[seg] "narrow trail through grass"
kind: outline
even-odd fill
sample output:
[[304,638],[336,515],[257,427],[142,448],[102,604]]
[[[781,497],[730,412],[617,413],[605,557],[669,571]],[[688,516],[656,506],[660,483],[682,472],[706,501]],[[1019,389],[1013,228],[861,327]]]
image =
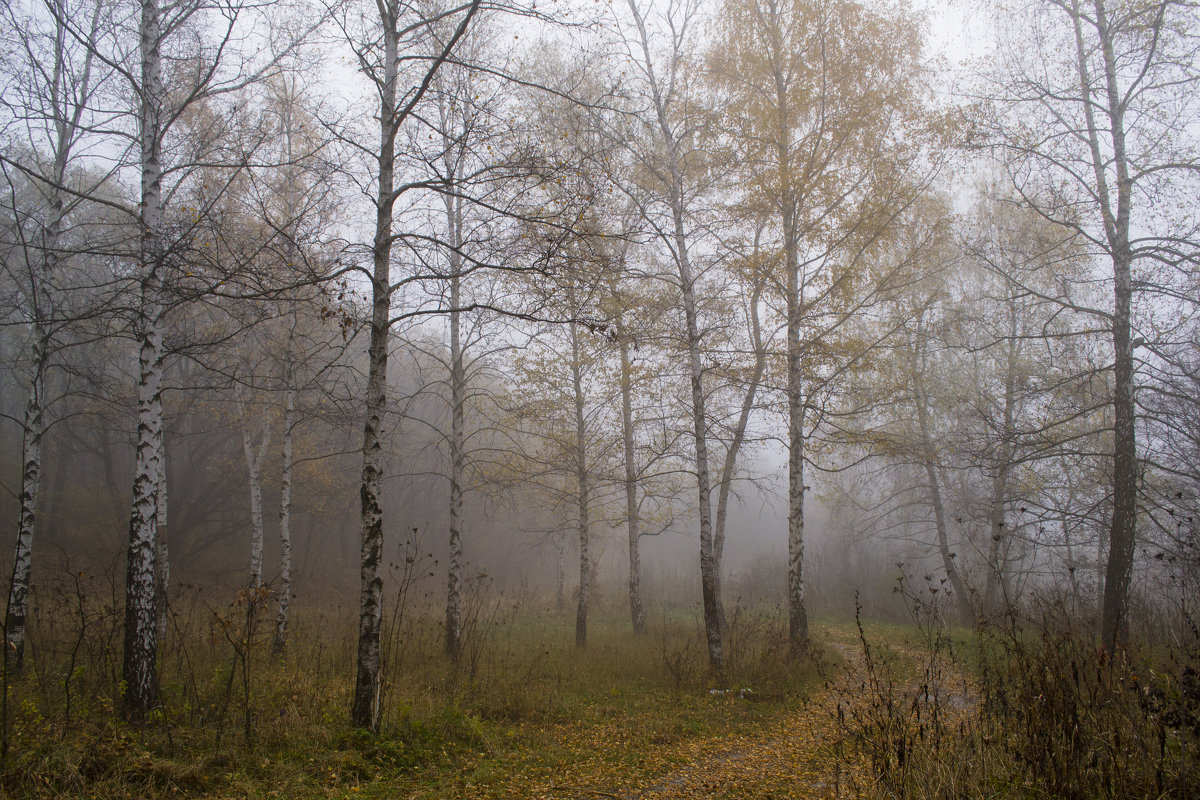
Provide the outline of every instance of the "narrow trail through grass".
[[867,780],[865,764],[855,764],[839,744],[845,733],[837,725],[839,700],[845,703],[852,684],[862,672],[862,654],[847,629],[836,631],[824,645],[842,659],[840,668],[823,665],[824,678],[808,697],[784,704],[735,690],[706,697],[710,715],[724,716],[733,723],[726,729],[665,740],[628,725],[629,720],[562,729],[558,743],[539,753],[537,745],[511,760],[498,776],[491,768],[471,774],[452,789],[445,785],[414,793],[413,797],[493,798],[522,797],[544,800],[584,800],[588,798],[613,798],[617,800],[679,800],[697,798],[761,800],[791,798],[832,798],[844,796],[843,787],[852,769],[858,781]]
[[[1066,637],[1047,627],[972,634],[935,624],[894,624],[830,617],[817,623],[811,657],[789,664],[782,615],[772,607],[732,617],[726,691],[718,691],[705,666],[702,629],[688,612],[665,618],[648,636],[634,636],[617,614],[597,621],[586,649],[575,648],[570,618],[514,608],[459,665],[446,661],[436,623],[420,617],[404,633],[393,670],[382,731],[376,735],[348,725],[350,636],[340,627],[299,637],[285,659],[261,653],[242,672],[218,638],[192,630],[188,660],[170,661],[164,706],[147,725],[128,725],[115,713],[117,664],[102,659],[86,669],[72,669],[44,644],[35,666],[9,691],[8,756],[0,766],[0,796],[30,800],[268,800],[524,800],[768,800],[959,797],[1193,798],[1197,779],[1190,690],[1191,661],[1140,660],[1105,671],[1090,637]],[[59,689],[70,681],[69,705]]]
[[[692,627],[686,621],[653,637],[632,638],[615,622],[584,652],[566,644],[525,647],[530,642],[554,642],[545,629],[515,630],[511,648],[493,656],[486,675],[448,690],[437,680],[444,667],[435,655],[421,662],[412,655],[383,733],[375,737],[344,724],[345,688],[336,678],[347,670],[297,666],[305,661],[263,665],[279,672],[254,687],[255,744],[249,748],[238,738],[233,711],[216,719],[229,730],[216,746],[218,727],[189,724],[184,711],[140,730],[113,719],[111,707],[100,702],[72,727],[60,724],[58,714],[42,720],[32,704],[22,712],[18,753],[10,760],[3,787],[22,797],[119,800],[173,798],[286,798],[488,800],[500,798],[547,800],[694,798],[830,798],[846,796],[845,785],[869,780],[868,764],[842,743],[847,731],[839,722],[860,685],[864,655],[856,626],[843,619],[820,626],[811,659],[785,664],[773,617],[753,628],[755,648],[744,650],[730,691],[712,691]],[[901,686],[911,684],[910,627],[869,627],[869,640],[881,642],[877,656],[893,665]],[[223,706],[216,701],[200,715],[220,713]]]

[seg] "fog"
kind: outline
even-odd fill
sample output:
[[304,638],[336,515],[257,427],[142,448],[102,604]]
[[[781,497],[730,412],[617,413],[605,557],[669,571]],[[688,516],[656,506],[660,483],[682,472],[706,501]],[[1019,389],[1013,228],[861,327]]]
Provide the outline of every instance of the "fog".
[[[4,5],[0,84],[0,549],[9,558],[0,725],[0,783],[42,796],[201,794],[212,772],[227,796],[329,792],[356,793],[379,767],[378,797],[428,780],[471,797],[477,785],[507,796],[646,797],[692,783],[662,773],[699,736],[709,754],[752,729],[780,753],[814,747],[812,708],[834,708],[835,775],[808,784],[911,796],[977,796],[929,775],[972,776],[983,786],[1037,786],[1041,796],[1167,796],[1193,779],[1200,547],[1200,85],[1195,8],[1183,2],[1023,1],[978,7],[839,0],[485,3],[24,0]],[[495,776],[560,734],[622,747],[614,719],[653,732],[654,760],[610,752],[638,781],[500,789]],[[1026,726],[1032,703],[1076,726],[1066,733]],[[939,772],[941,742],[954,739],[959,767]],[[1159,760],[1096,768],[1145,749]],[[1077,743],[1113,742],[1103,757]]]

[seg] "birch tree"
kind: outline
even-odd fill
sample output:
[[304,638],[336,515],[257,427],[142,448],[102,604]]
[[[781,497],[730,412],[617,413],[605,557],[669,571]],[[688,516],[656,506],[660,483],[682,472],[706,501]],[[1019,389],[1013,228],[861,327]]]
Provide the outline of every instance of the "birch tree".
[[[246,120],[230,106],[218,111],[221,104],[278,71],[303,40],[308,28],[299,17],[273,28],[279,39],[264,39],[256,33],[263,9],[235,4],[214,6],[200,0],[165,6],[154,0],[142,0],[137,21],[137,55],[119,51],[104,54],[104,60],[122,75],[135,102],[136,131],[130,135],[134,163],[140,175],[137,220],[139,232],[133,293],[131,330],[139,351],[138,401],[133,498],[127,550],[123,709],[129,720],[141,721],[158,703],[155,590],[157,525],[163,443],[163,374],[167,350],[164,339],[166,317],[183,286],[193,295],[216,291],[228,279],[226,270],[217,264],[216,285],[206,285],[204,275],[184,267],[167,223],[171,200],[180,188],[196,177],[237,175],[261,140],[235,142],[236,127]],[[193,225],[206,217],[221,197],[224,180],[213,187],[195,186],[192,194],[208,202],[193,210]],[[190,126],[189,147],[181,147],[185,119]],[[248,41],[261,45],[252,51],[237,46]],[[184,224],[184,234],[195,232],[194,226]],[[203,171],[191,166],[205,162]]]
[[1195,11],[1190,4],[1169,0],[1147,3],[1100,0],[1047,1],[1019,6],[1004,18],[1000,65],[989,75],[990,115],[980,120],[982,143],[991,146],[1005,163],[1011,183],[1025,203],[1042,215],[1074,230],[1106,266],[1112,301],[1098,307],[1076,297],[1078,287],[1062,286],[1052,297],[1067,307],[1093,315],[1108,329],[1112,344],[1113,415],[1112,509],[1100,636],[1106,649],[1119,652],[1128,640],[1128,604],[1138,526],[1139,456],[1136,390],[1139,380],[1135,348],[1144,341],[1148,358],[1171,343],[1172,326],[1159,327],[1153,295],[1165,296],[1167,305],[1195,302],[1185,289],[1197,262],[1200,227],[1195,204],[1200,168],[1195,128],[1199,115]]
[[[6,5],[3,16],[16,36],[10,59],[3,66],[4,106],[21,128],[23,158],[15,147],[0,156],[0,164],[6,179],[7,210],[12,216],[5,271],[18,270],[12,276],[20,296],[20,312],[30,327],[28,350],[23,360],[29,364],[30,377],[22,427],[20,510],[4,628],[6,637],[5,662],[10,672],[19,674],[23,665],[31,563],[37,523],[37,502],[42,476],[42,442],[47,426],[47,375],[70,324],[63,292],[68,288],[60,269],[70,257],[67,230],[70,217],[102,183],[105,176],[78,178],[92,125],[104,124],[95,100],[111,72],[93,56],[98,42],[106,33],[108,21],[101,3],[81,3],[78,7],[63,0],[50,0],[29,14],[21,14],[16,6]],[[66,20],[79,17],[81,39],[76,40]]]
[[270,417],[263,413],[266,409],[249,406],[247,402],[247,390],[240,389],[237,407],[243,452],[247,470],[250,519],[250,554],[247,587],[252,594],[262,589],[264,532],[262,494],[262,470],[265,457],[271,442],[271,430]]
[[[478,474],[473,465],[472,444],[485,433],[485,420],[468,420],[469,410],[478,413],[485,400],[483,373],[489,357],[504,348],[488,342],[498,318],[508,311],[519,313],[521,305],[508,296],[499,275],[506,269],[521,269],[503,250],[514,242],[505,217],[515,215],[513,186],[528,169],[514,125],[505,120],[511,87],[500,76],[508,72],[509,55],[497,44],[498,26],[481,18],[457,46],[454,64],[445,65],[436,75],[430,90],[430,112],[422,117],[433,142],[422,147],[426,171],[433,177],[443,212],[438,246],[446,265],[432,269],[428,287],[446,306],[449,351],[444,358],[447,375],[448,431],[444,432],[447,452],[449,492],[445,651],[456,660],[461,650],[463,626],[461,593],[464,565],[464,498]],[[452,30],[443,24],[434,40],[435,47],[441,47]],[[425,128],[414,137],[414,149],[425,139]],[[486,72],[472,65],[488,64]]]
[[623,268],[629,247],[622,245],[616,269],[608,271],[607,289],[610,300],[615,307],[613,313],[613,335],[618,348],[619,370],[618,384],[621,401],[621,424],[624,498],[628,559],[628,591],[632,630],[639,635],[646,633],[646,617],[642,594],[642,575],[640,541],[643,535],[641,505],[639,494],[640,474],[638,451],[636,446],[637,430],[634,413],[635,375],[633,352],[637,342],[636,321],[632,319],[631,310],[634,304],[631,292],[623,291],[618,284],[629,279]]
[[707,265],[698,263],[693,253],[704,230],[698,223],[698,207],[715,176],[708,171],[701,138],[710,116],[700,96],[694,58],[701,7],[693,2],[660,8],[629,0],[628,35],[623,44],[634,73],[627,89],[638,126],[630,153],[637,182],[627,189],[651,239],[668,260],[683,317],[683,350],[686,354],[690,426],[693,439],[699,537],[701,588],[707,654],[711,669],[720,674],[725,661],[718,562],[714,545],[710,465],[710,423],[705,375],[702,281]]
[[729,289],[741,302],[738,311],[745,328],[742,338],[731,343],[728,348],[732,352],[740,351],[741,359],[734,359],[729,367],[731,387],[736,396],[736,414],[724,437],[725,450],[718,475],[718,495],[714,526],[714,555],[720,572],[725,549],[728,514],[731,501],[736,497],[735,482],[739,475],[743,453],[753,445],[755,434],[751,427],[752,417],[758,409],[774,337],[769,321],[764,321],[764,297],[772,270],[772,255],[764,250],[761,239],[763,228],[760,221],[755,224],[751,247],[730,264],[733,282]]
[[750,203],[772,210],[783,257],[780,284],[786,324],[786,388],[788,459],[788,575],[789,651],[794,658],[807,647],[808,624],[803,575],[806,440],[813,422],[805,416],[813,406],[807,381],[832,328],[851,318],[857,296],[870,295],[872,250],[897,214],[910,203],[925,178],[917,171],[923,163],[912,139],[925,123],[921,93],[920,41],[914,23],[900,11],[889,17],[855,3],[817,0],[735,0],[724,5],[719,18],[719,43],[711,60],[712,74],[728,93],[727,104],[733,134],[746,162]]
[[[363,183],[373,188],[375,230],[369,249],[370,267],[363,270],[369,282],[368,364],[362,446],[360,592],[356,677],[351,712],[353,725],[377,731],[381,712],[381,681],[380,640],[382,628],[382,591],[383,514],[380,485],[383,468],[383,450],[389,341],[393,317],[392,249],[396,239],[394,214],[399,197],[419,186],[407,185],[397,173],[397,138],[424,98],[437,73],[456,48],[483,3],[476,0],[435,13],[422,5],[394,0],[385,0],[370,11],[353,4],[337,20],[378,105],[373,116],[378,121],[377,146],[352,144],[369,156],[371,178]],[[456,20],[453,32],[431,56],[428,44],[434,24],[440,19]]]
[[536,443],[529,452],[528,477],[551,496],[562,513],[577,545],[578,575],[575,615],[575,643],[578,648],[586,647],[593,586],[593,526],[611,486],[603,486],[603,466],[617,445],[610,406],[601,399],[599,386],[604,350],[600,337],[583,323],[595,299],[593,288],[576,276],[567,276],[556,288],[565,321],[546,324],[537,334],[517,361],[521,383],[536,390],[527,394],[532,398],[518,406],[528,433]]
[[305,84],[293,73],[269,82],[268,108],[280,138],[270,150],[272,167],[256,172],[247,204],[257,216],[270,245],[262,255],[265,270],[276,274],[275,282],[285,288],[284,296],[266,301],[269,310],[264,341],[268,357],[264,378],[276,404],[281,404],[280,426],[281,454],[279,478],[279,558],[273,650],[282,654],[287,645],[292,582],[292,497],[295,439],[300,425],[312,414],[309,400],[301,406],[302,396],[311,396],[336,365],[348,341],[343,317],[335,313],[326,290],[309,280],[327,273],[334,260],[327,242],[339,205],[331,185],[332,167],[325,153],[328,143],[320,130]]

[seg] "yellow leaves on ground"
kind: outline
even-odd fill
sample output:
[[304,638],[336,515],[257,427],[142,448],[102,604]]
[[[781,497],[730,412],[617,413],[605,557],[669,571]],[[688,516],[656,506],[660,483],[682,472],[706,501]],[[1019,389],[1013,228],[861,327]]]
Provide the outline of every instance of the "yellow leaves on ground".
[[[845,753],[834,752],[839,734],[832,691],[826,689],[800,708],[786,711],[751,733],[681,734],[676,740],[649,732],[629,719],[557,726],[546,734],[545,741],[529,741],[507,771],[496,764],[465,770],[457,787],[439,787],[439,797],[472,798],[535,798],[539,800],[582,800],[586,798],[619,798],[623,800],[703,798],[778,800],[785,798],[832,798],[841,795],[848,769]],[[717,714],[741,715],[746,701],[736,696],[712,699]],[[861,784],[865,774],[855,776]]]

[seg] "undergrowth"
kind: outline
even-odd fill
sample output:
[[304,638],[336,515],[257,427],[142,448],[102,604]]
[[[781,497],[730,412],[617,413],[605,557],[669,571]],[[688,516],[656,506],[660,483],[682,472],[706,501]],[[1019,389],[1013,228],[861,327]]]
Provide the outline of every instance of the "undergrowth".
[[940,612],[945,599],[935,586],[929,595],[902,580],[899,590],[908,602],[917,629],[902,658],[882,658],[859,623],[862,668],[843,685],[837,715],[844,736],[840,758],[868,764],[868,780],[849,778],[847,789],[852,796],[872,798],[1061,798],[1067,800],[1154,798],[1195,798],[1200,792],[1200,635],[1194,621],[1184,616],[1172,637],[1158,643],[1134,646],[1114,659],[1097,646],[1094,632],[1051,602],[1037,602],[1026,613],[1009,613],[969,631],[952,629]]
[[[273,653],[269,592],[243,593],[218,606],[197,590],[179,591],[160,650],[161,705],[146,724],[134,726],[120,720],[121,609],[114,594],[83,579],[44,594],[29,636],[25,672],[9,686],[2,785],[11,796],[126,798],[201,796],[239,797],[388,796],[398,788],[443,787],[467,774],[501,781],[513,767],[558,770],[573,756],[562,749],[563,736],[593,726],[624,733],[604,745],[616,771],[636,772],[645,745],[752,729],[798,702],[818,681],[815,660],[799,666],[786,663],[785,620],[779,609],[731,607],[729,665],[722,677],[707,670],[699,613],[661,613],[647,635],[634,636],[618,606],[596,610],[586,650],[574,647],[572,614],[558,612],[532,598],[508,597],[479,588],[472,597],[467,640],[457,663],[444,656],[439,609],[412,598],[395,607],[385,643],[384,715],[379,735],[353,729],[347,720],[352,688],[355,618],[349,609],[298,608],[286,652]],[[750,689],[753,701],[709,694],[724,685]]]

